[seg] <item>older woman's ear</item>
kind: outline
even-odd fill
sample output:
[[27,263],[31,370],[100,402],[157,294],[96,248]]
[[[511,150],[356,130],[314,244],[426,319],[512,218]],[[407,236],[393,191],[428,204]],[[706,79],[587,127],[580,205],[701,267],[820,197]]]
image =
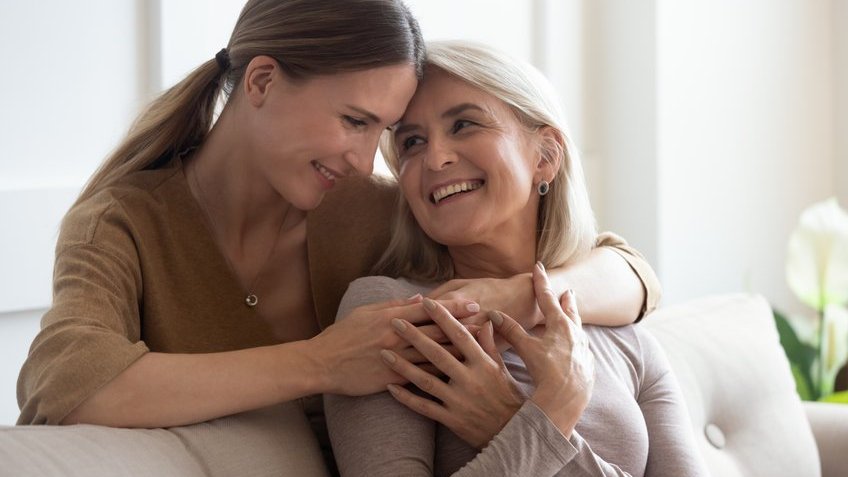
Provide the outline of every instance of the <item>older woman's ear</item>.
[[560,131],[550,126],[543,126],[537,131],[540,155],[537,165],[537,180],[545,180],[549,182],[553,181],[562,165],[562,161],[566,148],[565,141]]

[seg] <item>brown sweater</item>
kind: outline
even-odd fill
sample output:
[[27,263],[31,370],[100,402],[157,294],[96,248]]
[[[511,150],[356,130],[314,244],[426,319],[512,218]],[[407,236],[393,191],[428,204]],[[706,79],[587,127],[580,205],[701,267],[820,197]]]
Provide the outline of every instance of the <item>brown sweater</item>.
[[[19,424],[58,424],[67,414],[147,352],[200,353],[228,351],[278,343],[269,326],[243,304],[243,290],[214,241],[187,184],[179,159],[160,169],[134,173],[73,208],[64,219],[56,249],[53,305],[44,316],[18,380]],[[388,243],[391,213],[398,192],[392,183],[375,179],[344,180],[307,219],[307,241],[313,298],[318,322],[313,328],[314,332],[333,323],[338,305],[350,281],[367,274]],[[655,308],[660,288],[652,270],[640,255],[612,235],[604,242],[623,255],[646,284],[648,310]],[[308,336],[292,336],[282,340],[303,339]]]

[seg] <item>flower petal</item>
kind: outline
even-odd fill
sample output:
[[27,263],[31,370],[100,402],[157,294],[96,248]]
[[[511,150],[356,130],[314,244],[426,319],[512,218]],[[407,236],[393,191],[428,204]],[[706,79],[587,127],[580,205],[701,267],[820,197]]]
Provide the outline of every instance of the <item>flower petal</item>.
[[799,223],[789,239],[786,268],[787,280],[790,287],[802,302],[819,311],[823,310],[828,304],[845,304],[848,300],[848,214],[840,208],[834,197],[805,209],[800,218]]
[[824,312],[824,333],[822,345],[822,354],[824,365],[824,382],[825,394],[832,392],[836,375],[848,359],[848,308],[836,305],[829,305]]

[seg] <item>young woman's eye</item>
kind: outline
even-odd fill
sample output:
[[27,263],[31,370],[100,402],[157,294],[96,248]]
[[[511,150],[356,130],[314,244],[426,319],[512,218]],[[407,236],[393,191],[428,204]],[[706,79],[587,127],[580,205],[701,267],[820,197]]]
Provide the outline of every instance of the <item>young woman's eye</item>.
[[346,122],[350,125],[357,128],[363,127],[367,125],[367,122],[363,120],[351,116],[345,115],[343,117],[345,121]]
[[465,128],[474,124],[473,122],[466,120],[457,120],[453,125],[450,132],[455,133],[460,131],[460,130]]

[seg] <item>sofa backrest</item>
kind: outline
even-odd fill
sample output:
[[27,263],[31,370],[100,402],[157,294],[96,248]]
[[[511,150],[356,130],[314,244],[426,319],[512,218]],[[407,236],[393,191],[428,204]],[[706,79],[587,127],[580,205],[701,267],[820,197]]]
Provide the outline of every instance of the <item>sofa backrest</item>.
[[303,412],[300,402],[294,401],[194,425],[167,429],[119,429],[88,425],[58,426],[24,426],[0,428],[0,476],[105,476],[209,477],[238,476],[243,477],[281,475],[312,477],[326,477],[330,476],[324,463],[318,443]]
[[817,447],[794,384],[788,361],[780,345],[770,306],[761,296],[739,294],[706,298],[660,309],[644,319],[643,323],[661,343],[680,382],[703,456],[713,475],[717,477],[749,477],[753,476],[788,477],[819,477],[820,473]]

